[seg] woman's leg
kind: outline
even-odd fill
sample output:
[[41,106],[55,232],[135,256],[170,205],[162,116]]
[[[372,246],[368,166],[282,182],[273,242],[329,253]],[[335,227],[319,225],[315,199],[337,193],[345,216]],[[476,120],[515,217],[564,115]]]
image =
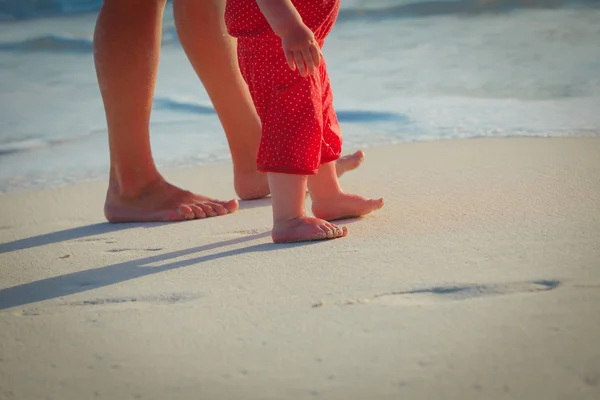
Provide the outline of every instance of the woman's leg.
[[167,183],[158,172],[152,156],[149,134],[149,122],[160,51],[162,20],[165,0],[105,0],[98,17],[94,37],[94,56],[99,86],[104,104],[108,130],[110,155],[110,177],[104,214],[112,222],[182,220],[225,214],[237,210],[237,201],[216,202],[180,189]]

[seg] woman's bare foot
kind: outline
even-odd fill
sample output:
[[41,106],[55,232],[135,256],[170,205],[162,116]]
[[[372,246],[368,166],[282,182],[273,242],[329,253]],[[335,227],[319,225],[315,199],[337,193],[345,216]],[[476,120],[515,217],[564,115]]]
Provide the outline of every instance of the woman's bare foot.
[[109,222],[168,222],[213,217],[235,212],[238,208],[238,200],[222,201],[216,200],[189,192],[170,184],[161,178],[145,187],[137,196],[124,197],[120,194],[116,184],[109,185],[104,210],[105,216]]
[[315,217],[330,221],[340,219],[358,217],[368,214],[383,207],[384,203],[383,198],[375,199],[368,199],[361,196],[343,193],[339,193],[331,198],[312,203],[312,211]]
[[306,217],[300,217],[287,221],[275,222],[272,232],[272,239],[274,243],[284,243],[310,241],[333,239],[343,237],[347,235],[348,231],[346,227],[339,227],[324,220],[316,218]]
[[234,170],[234,190],[241,200],[254,200],[266,197],[270,194],[268,182],[266,173],[258,172],[255,167],[251,170],[244,171]]
[[[270,193],[266,174],[258,171],[255,169],[247,171],[239,170],[234,170],[234,189],[241,200],[253,200],[263,198],[269,195]],[[346,173],[359,167],[364,160],[365,154],[361,149],[351,154],[342,157],[335,162],[337,176],[339,177]]]

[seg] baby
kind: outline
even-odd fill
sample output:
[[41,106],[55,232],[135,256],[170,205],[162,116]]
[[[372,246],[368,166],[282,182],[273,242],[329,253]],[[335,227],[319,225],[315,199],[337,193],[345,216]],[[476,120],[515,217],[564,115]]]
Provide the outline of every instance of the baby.
[[[321,51],[325,39],[333,27],[339,11],[339,0],[227,0],[225,18],[229,34],[238,39],[237,46],[240,70],[248,86],[262,125],[262,135],[257,161],[258,170],[267,173],[273,206],[273,220],[272,239],[276,243],[331,239],[347,236],[347,228],[334,225],[327,221],[364,215],[383,206],[383,199],[370,199],[342,192],[337,178],[334,161],[340,157],[342,144],[340,128],[333,106],[333,98],[326,66]],[[317,218],[307,217],[304,206],[307,185],[312,201],[312,213]]]

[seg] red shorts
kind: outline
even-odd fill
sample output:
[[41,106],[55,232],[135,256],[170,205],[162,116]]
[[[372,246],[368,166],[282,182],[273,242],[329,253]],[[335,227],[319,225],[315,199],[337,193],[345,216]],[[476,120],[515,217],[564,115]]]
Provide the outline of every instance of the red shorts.
[[257,161],[258,169],[263,172],[272,172],[307,175],[316,174],[321,164],[337,160],[341,153],[342,141],[340,128],[333,105],[333,97],[325,63],[310,76],[304,78],[296,71],[292,71],[288,66],[280,42],[250,38],[238,38],[238,57],[241,72],[248,86],[262,125],[262,134]]

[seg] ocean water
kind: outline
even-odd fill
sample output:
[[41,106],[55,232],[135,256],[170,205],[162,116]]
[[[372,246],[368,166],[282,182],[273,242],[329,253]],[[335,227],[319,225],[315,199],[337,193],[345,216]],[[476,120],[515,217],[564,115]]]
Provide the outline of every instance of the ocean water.
[[[366,0],[342,0],[342,13],[324,49],[330,72],[336,105],[343,131],[346,150],[409,141],[462,138],[530,136],[600,136],[600,1],[547,1],[540,6],[531,1],[475,5],[472,1]],[[108,155],[106,125],[92,58],[92,38],[96,13],[57,15],[0,22],[0,193],[108,177]],[[188,62],[175,34],[170,4],[165,13],[162,53],[151,123],[151,137],[155,159],[161,169],[226,161],[230,159],[224,134],[207,95]]]

